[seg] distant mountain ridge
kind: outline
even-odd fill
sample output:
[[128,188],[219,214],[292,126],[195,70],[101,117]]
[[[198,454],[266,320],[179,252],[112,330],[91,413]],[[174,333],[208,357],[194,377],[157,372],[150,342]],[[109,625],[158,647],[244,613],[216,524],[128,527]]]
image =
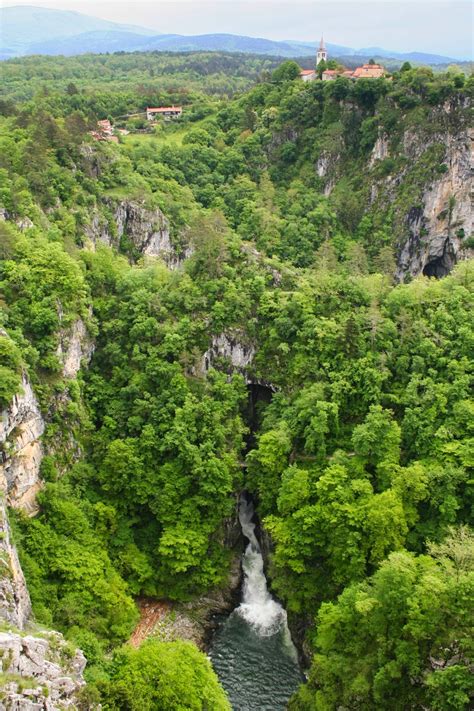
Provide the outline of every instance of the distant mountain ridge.
[[[228,51],[288,57],[293,57],[311,54],[316,50],[317,42],[279,41],[222,33],[187,36],[176,34],[160,34],[151,29],[112,22],[75,12],[49,9],[31,6],[13,6],[0,9],[0,59],[35,54],[72,56],[87,53],[102,53],[124,51]],[[451,63],[459,60],[439,55],[417,52],[401,53],[373,47],[358,50],[328,43],[327,48],[332,56],[386,57],[402,61],[411,61],[429,64]]]

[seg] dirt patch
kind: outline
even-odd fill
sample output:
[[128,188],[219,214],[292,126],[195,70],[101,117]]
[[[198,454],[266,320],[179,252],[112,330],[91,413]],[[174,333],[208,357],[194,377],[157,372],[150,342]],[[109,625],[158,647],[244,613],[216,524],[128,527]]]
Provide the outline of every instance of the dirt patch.
[[130,638],[129,643],[134,647],[139,647],[144,640],[153,634],[160,620],[170,611],[171,607],[169,603],[165,601],[160,601],[149,598],[138,598],[137,603],[140,613],[140,619],[135,629]]
[[133,647],[138,647],[146,639],[151,636],[163,641],[171,641],[182,639],[194,642],[201,650],[206,651],[208,647],[217,623],[216,616],[229,613],[238,602],[240,594],[241,571],[240,560],[240,554],[235,554],[231,562],[228,579],[222,587],[213,589],[205,595],[186,603],[171,602],[143,597],[136,600],[140,613],[140,619],[129,641]]

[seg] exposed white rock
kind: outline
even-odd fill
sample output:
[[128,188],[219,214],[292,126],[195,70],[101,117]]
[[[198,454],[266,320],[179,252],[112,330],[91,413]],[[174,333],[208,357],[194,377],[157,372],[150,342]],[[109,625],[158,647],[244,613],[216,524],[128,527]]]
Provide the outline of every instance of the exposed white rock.
[[251,365],[255,354],[255,348],[251,345],[247,345],[239,340],[239,334],[227,334],[223,333],[213,337],[210,349],[203,355],[202,364],[202,371],[207,372],[217,358],[225,358],[229,360],[233,368],[243,372]]
[[0,702],[0,709],[6,709],[54,711],[77,708],[77,694],[85,684],[82,674],[86,665],[86,660],[81,650],[72,650],[61,634],[54,632],[43,632],[41,636],[23,635],[14,632],[0,633],[0,649],[2,672],[8,675],[8,680],[1,685],[3,698]]
[[[398,262],[397,278],[400,280],[409,275],[413,276],[422,272],[430,276],[445,276],[455,263],[469,255],[463,244],[464,238],[471,236],[473,229],[473,183],[472,178],[474,165],[472,144],[474,136],[472,131],[454,136],[447,134],[446,139],[446,172],[435,181],[430,183],[424,191],[420,207],[412,209],[407,217],[409,236],[401,246]],[[407,152],[415,153],[418,149],[407,134],[405,138]]]
[[27,217],[24,217],[17,220],[16,223],[19,229],[23,231],[30,228],[34,227],[34,224],[31,219]]
[[123,200],[118,203],[115,209],[114,216],[117,226],[119,240],[125,232],[140,252],[149,256],[161,256],[165,258],[172,253],[168,222],[162,212],[157,208],[150,210],[145,207],[144,203],[133,201]]
[[385,159],[389,154],[389,145],[388,136],[380,133],[374,145],[369,161],[369,167],[373,167],[377,161]]
[[132,200],[116,200],[108,199],[104,202],[112,214],[112,225],[105,218],[97,213],[93,214],[90,222],[84,231],[86,236],[94,246],[98,242],[117,247],[124,236],[133,244],[137,251],[146,256],[161,258],[171,268],[177,268],[183,260],[191,255],[193,250],[189,247],[179,254],[171,242],[169,224],[167,219],[159,208],[148,209],[144,201]]
[[76,377],[80,369],[83,362],[88,363],[92,355],[94,347],[93,342],[88,333],[85,325],[82,319],[78,318],[69,330],[60,332],[60,338],[56,354],[63,365],[63,376],[68,379],[72,379]]
[[17,551],[11,540],[11,535],[4,497],[0,502],[0,618],[19,629],[23,629],[31,612],[31,603],[24,576],[18,558]]
[[24,372],[22,379],[22,392],[15,395],[8,408],[1,413],[0,422],[0,486],[5,493],[8,505],[33,513],[36,509],[36,495],[42,484],[39,471],[43,453],[41,438],[45,427],[45,423],[40,411],[39,405],[28,378]]
[[318,158],[316,165],[316,172],[319,177],[324,177],[327,175],[329,167],[331,162],[328,154],[324,153]]

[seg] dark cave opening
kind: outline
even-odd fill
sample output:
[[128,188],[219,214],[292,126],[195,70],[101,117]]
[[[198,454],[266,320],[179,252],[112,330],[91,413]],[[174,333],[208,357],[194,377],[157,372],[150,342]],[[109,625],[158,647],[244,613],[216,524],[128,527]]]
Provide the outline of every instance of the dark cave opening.
[[447,276],[451,270],[452,266],[451,260],[447,259],[445,255],[435,259],[427,263],[423,269],[423,275],[430,277],[441,278]]
[[246,449],[247,453],[251,449],[255,447],[256,441],[256,434],[261,426],[264,411],[267,405],[271,402],[274,391],[271,386],[259,383],[247,383],[248,398],[244,414],[245,422],[249,429],[245,439]]
[[448,238],[444,244],[443,253],[439,256],[432,259],[426,263],[422,271],[423,275],[429,277],[442,278],[448,275],[452,269],[456,261],[455,253],[454,253],[453,248]]

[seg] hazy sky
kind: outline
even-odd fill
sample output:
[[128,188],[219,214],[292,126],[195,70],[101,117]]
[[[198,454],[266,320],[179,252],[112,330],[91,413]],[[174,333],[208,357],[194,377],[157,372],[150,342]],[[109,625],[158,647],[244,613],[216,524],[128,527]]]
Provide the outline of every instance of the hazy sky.
[[391,0],[206,0],[130,0],[126,2],[120,0],[4,0],[3,5],[31,5],[72,10],[119,22],[141,25],[155,29],[160,33],[197,34],[224,32],[277,39],[314,40],[319,38],[322,32],[328,42],[355,47],[380,46],[389,49],[404,51],[418,50],[465,58],[472,57],[473,17],[473,3],[466,0],[402,0],[398,3]]

